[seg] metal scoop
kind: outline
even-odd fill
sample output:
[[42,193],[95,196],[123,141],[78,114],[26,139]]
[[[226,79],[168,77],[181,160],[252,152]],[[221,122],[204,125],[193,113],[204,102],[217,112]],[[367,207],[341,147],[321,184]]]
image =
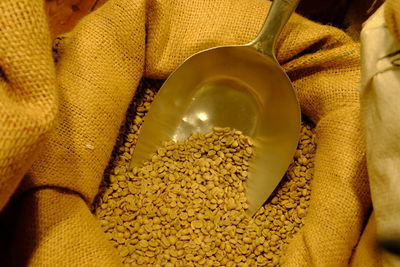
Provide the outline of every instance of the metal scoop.
[[194,133],[207,133],[212,131],[214,127],[230,127],[241,131],[254,140],[254,154],[245,188],[249,206],[248,212],[251,217],[268,198],[280,181],[292,160],[298,141],[300,131],[301,115],[296,94],[289,79],[276,60],[274,50],[276,40],[283,27],[296,7],[299,0],[275,0],[260,33],[256,39],[247,45],[226,46],[209,49],[195,54],[184,61],[167,79],[156,96],[142,126],[141,132],[133,156],[132,167],[138,166],[146,160],[167,140],[179,141],[184,140]]

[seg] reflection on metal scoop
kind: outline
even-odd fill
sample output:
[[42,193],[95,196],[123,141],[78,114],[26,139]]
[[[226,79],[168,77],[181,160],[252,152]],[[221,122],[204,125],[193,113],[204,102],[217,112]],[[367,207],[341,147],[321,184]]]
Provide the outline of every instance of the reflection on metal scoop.
[[146,160],[166,141],[171,140],[179,141],[184,140],[194,133],[206,133],[212,131],[213,127],[230,127],[241,131],[255,141],[254,154],[246,187],[246,194],[249,204],[249,215],[253,215],[268,198],[279,183],[290,163],[297,145],[300,129],[301,115],[297,97],[289,79],[276,60],[274,53],[275,42],[283,27],[296,7],[299,0],[274,0],[262,30],[256,39],[249,44],[245,45],[217,47],[200,52],[190,57],[170,75],[156,96],[149,112],[146,117],[133,155],[132,166],[138,166]]

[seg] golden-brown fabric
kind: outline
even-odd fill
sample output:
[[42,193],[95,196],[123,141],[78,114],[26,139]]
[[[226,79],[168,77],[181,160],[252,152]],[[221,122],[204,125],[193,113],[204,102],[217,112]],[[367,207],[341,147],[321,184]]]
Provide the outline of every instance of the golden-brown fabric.
[[43,141],[45,135],[52,125],[56,111],[56,92],[54,67],[51,55],[51,43],[42,1],[33,1],[27,0],[19,1],[5,0],[0,2],[0,142],[0,210],[2,209],[18,185],[24,174],[29,168],[33,161],[36,153]]
[[[59,122],[43,147],[43,152],[30,170],[21,188],[25,193],[14,210],[18,221],[11,231],[12,256],[19,257],[19,262],[40,266],[66,266],[75,263],[90,266],[114,266],[119,261],[108,246],[107,240],[100,233],[100,226],[93,220],[84,201],[89,205],[96,194],[126,110],[141,76],[164,79],[187,57],[196,52],[217,45],[246,43],[255,37],[262,24],[270,3],[263,0],[186,1],[182,0],[150,1],[111,0],[105,5],[82,20],[73,31],[59,41],[59,56],[56,70],[60,99]],[[317,126],[318,147],[315,162],[315,176],[313,181],[310,206],[305,226],[289,246],[285,261],[286,266],[329,265],[342,265],[349,262],[352,251],[358,240],[370,208],[370,202],[365,163],[365,151],[359,124],[359,104],[357,88],[359,81],[359,46],[341,31],[332,27],[316,24],[296,15],[291,18],[279,39],[277,57],[292,80],[297,91],[303,114],[310,118]],[[26,219],[34,217],[35,224]]]
[[[118,253],[107,240],[97,221],[79,196],[66,191],[50,189],[43,189],[23,197],[19,205],[20,213],[15,228],[17,230],[13,236],[14,241],[11,245],[11,257],[12,261],[7,266],[75,266],[118,266],[120,262]],[[17,241],[23,241],[23,244]]]
[[144,65],[145,41],[145,1],[115,1],[110,9],[101,9],[88,15],[75,29],[72,33],[66,36],[57,46],[60,54],[56,68],[60,99],[59,114],[59,123],[48,139],[39,158],[29,172],[29,179],[24,180],[24,187],[51,186],[70,189],[82,195],[89,204],[96,195],[106,166],[108,162],[121,124],[136,87],[142,75]]
[[356,249],[352,257],[350,265],[356,267],[362,266],[363,267],[374,267],[383,266],[382,260],[376,239],[376,219],[374,213],[372,213],[364,230],[361,237]]

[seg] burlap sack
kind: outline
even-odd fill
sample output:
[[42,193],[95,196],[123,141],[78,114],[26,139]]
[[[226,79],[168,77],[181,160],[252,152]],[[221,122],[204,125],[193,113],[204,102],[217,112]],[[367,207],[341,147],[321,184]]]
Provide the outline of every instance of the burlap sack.
[[51,44],[46,19],[43,13],[43,3],[39,1],[0,1],[0,8],[0,211],[17,187],[24,173],[28,170],[34,159],[34,155],[42,143],[45,135],[51,126],[56,112],[56,98],[55,75],[53,61],[51,55]]
[[354,252],[352,257],[350,266],[359,267],[357,266],[368,267],[372,267],[383,266],[383,263],[380,249],[376,240],[376,219],[374,213],[372,213],[368,222],[363,232],[357,247]]
[[[126,110],[141,76],[164,79],[187,57],[200,50],[218,45],[246,43],[255,37],[266,15],[269,3],[263,0],[186,1],[182,0],[160,1],[149,1],[112,0],[82,20],[75,29],[60,41],[57,74],[60,98],[60,121],[44,146],[44,150],[27,175],[22,187],[25,192],[11,208],[15,223],[11,222],[9,240],[10,251],[9,262],[19,265],[29,264],[40,266],[113,266],[119,264],[119,258],[109,244],[88,208],[96,194],[105,167],[109,159],[118,131]],[[289,246],[285,262],[286,266],[327,265],[342,265],[347,263],[362,231],[366,216],[370,208],[369,192],[365,166],[364,147],[359,125],[359,104],[357,88],[359,80],[359,47],[341,31],[329,26],[322,26],[295,15],[289,22],[278,43],[277,57],[293,81],[299,97],[303,114],[308,117],[317,125],[318,149],[315,161],[315,175],[312,187],[311,203],[304,227]],[[35,16],[44,16],[39,11]]]

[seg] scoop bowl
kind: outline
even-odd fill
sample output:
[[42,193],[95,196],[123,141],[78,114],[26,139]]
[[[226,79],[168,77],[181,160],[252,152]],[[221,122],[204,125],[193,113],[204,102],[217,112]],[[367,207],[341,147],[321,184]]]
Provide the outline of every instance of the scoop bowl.
[[[216,47],[195,54],[183,62],[167,79],[156,96],[144,121],[132,160],[132,166],[139,166],[144,161],[149,159],[164,142],[169,140],[180,141],[184,140],[194,133],[207,133],[212,131],[214,127],[230,127],[241,131],[254,140],[254,153],[250,166],[249,176],[245,187],[249,206],[248,213],[252,216],[268,198],[279,183],[291,162],[298,142],[301,120],[301,114],[296,94],[288,77],[277,62],[273,52],[276,39],[291,13],[297,5],[297,1],[275,0],[260,35],[252,43],[244,45]],[[279,18],[280,23],[272,25],[268,21],[274,18]]]

